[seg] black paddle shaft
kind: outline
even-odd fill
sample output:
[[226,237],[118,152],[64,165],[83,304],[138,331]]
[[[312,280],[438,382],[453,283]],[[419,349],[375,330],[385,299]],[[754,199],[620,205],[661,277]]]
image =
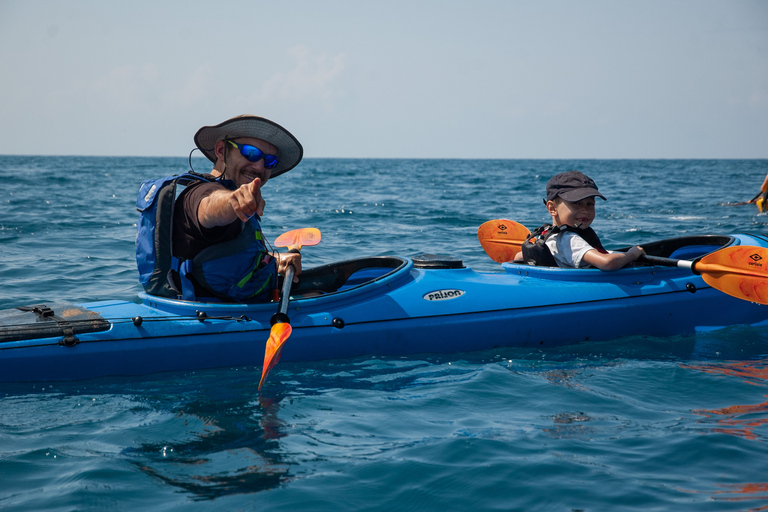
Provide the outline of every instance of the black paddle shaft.
[[[290,323],[290,320],[287,314],[288,306],[289,308],[290,293],[295,273],[295,268],[293,265],[289,265],[286,270],[279,304],[278,312],[271,317],[270,324],[274,325],[277,323]],[[292,249],[288,252],[298,253],[299,249]]]
[[643,255],[637,261],[644,261],[655,265],[672,267],[685,268],[691,269],[694,273],[699,274],[695,271],[694,264],[695,262],[688,260],[681,260],[649,255]]

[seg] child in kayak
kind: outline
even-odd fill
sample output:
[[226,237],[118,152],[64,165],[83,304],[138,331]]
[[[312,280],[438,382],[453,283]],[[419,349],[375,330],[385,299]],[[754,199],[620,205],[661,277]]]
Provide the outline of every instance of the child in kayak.
[[545,205],[552,218],[552,224],[543,226],[534,231],[531,236],[523,245],[519,258],[532,265],[545,265],[566,268],[588,268],[595,267],[605,271],[619,269],[643,256],[645,252],[641,247],[635,246],[625,252],[609,252],[604,249],[597,235],[590,226],[595,218],[595,197],[605,199],[592,179],[577,171],[568,171],[554,176],[547,182]]

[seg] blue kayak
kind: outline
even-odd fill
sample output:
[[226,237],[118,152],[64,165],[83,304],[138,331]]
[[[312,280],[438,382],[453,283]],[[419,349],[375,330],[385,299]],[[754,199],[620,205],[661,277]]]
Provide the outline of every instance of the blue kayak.
[[[546,347],[640,335],[658,336],[689,335],[701,329],[768,322],[768,307],[732,297],[711,287],[689,269],[656,265],[636,266],[612,272],[589,269],[564,269],[503,263],[500,272],[476,272],[457,259],[424,255],[412,259],[390,256],[355,259],[308,269],[294,287],[288,311],[293,332],[284,348],[281,361],[307,361],[370,355],[397,355],[475,351],[501,347]],[[235,366],[261,366],[276,303],[254,304],[199,303],[140,294],[140,303],[114,300],[76,304],[53,302],[0,310],[0,382],[73,380]],[[729,236],[708,235],[684,237],[643,244],[649,255],[691,261],[724,247],[739,245],[768,247],[766,236],[740,234]]]

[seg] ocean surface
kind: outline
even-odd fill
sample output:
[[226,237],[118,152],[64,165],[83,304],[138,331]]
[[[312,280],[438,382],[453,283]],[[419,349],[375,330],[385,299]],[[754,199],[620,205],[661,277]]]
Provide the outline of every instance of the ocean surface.
[[[637,337],[544,350],[506,348],[483,352],[403,357],[372,357],[277,365],[263,394],[257,393],[261,367],[243,367],[64,383],[0,384],[0,509],[9,511],[172,510],[410,511],[491,510],[594,511],[612,510],[737,511],[768,510],[768,329],[736,326],[695,336],[667,338]],[[768,160],[398,160],[306,159],[297,169],[266,184],[263,228],[270,241],[291,228],[316,227],[322,231],[322,244],[302,251],[305,268],[351,257],[392,254],[411,256],[426,252],[458,257],[477,270],[498,271],[477,242],[477,227],[488,219],[509,218],[533,228],[548,220],[542,201],[546,181],[557,172],[576,169],[593,177],[608,201],[598,201],[595,227],[608,249],[687,234],[767,233],[768,218],[751,205],[736,205],[755,196],[768,170]],[[134,255],[137,189],[142,180],[186,171],[187,158],[69,157],[0,156],[0,309],[47,301],[135,300],[139,290]],[[208,172],[207,160],[196,158],[195,171]],[[568,330],[555,319],[543,328]]]

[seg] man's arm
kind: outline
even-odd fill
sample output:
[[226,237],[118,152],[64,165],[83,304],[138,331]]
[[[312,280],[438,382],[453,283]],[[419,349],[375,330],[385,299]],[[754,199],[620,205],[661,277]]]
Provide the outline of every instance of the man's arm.
[[257,178],[250,183],[245,184],[233,191],[223,189],[215,191],[208,196],[201,200],[198,210],[198,218],[201,225],[206,228],[228,225],[238,219],[245,222],[255,214],[262,215],[266,204],[260,193],[261,180]]

